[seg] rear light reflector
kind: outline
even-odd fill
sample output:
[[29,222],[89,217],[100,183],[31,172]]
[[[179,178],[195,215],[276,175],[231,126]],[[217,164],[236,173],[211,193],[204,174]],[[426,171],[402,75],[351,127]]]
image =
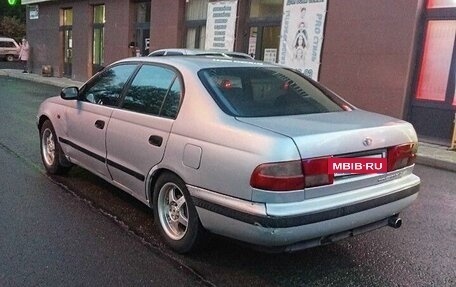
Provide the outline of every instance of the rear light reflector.
[[306,187],[312,187],[330,184],[334,182],[334,174],[328,174],[328,158],[323,158],[307,159],[300,161],[294,161],[262,164],[255,168],[250,179],[250,185],[255,188],[274,191],[287,191],[304,189]]
[[410,165],[414,164],[416,159],[417,147],[417,143],[408,143],[388,148],[387,155],[388,171],[392,171],[403,168]]

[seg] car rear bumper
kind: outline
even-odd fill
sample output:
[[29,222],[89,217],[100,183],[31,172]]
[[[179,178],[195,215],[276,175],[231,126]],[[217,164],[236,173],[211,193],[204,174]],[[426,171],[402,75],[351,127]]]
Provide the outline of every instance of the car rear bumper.
[[199,215],[201,222],[205,228],[212,232],[253,244],[269,247],[279,247],[288,246],[290,250],[302,249],[331,242],[346,237],[386,225],[389,218],[397,214],[410,205],[418,196],[420,180],[417,176],[410,174],[401,178],[348,192],[291,203],[255,203],[225,196],[191,186],[188,186]]

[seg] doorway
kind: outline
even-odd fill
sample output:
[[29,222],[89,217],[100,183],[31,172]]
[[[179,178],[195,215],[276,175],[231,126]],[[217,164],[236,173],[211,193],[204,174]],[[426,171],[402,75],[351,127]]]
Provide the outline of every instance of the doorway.
[[65,27],[64,30],[64,71],[63,76],[71,78],[72,74],[72,49],[73,45],[72,40],[72,28],[70,27]]
[[248,50],[248,54],[259,60],[276,63],[277,59],[280,42],[280,26],[274,26],[256,26],[250,27],[249,46]]
[[68,9],[63,9],[62,13],[61,30],[63,33],[63,76],[70,78],[72,77],[72,58],[73,52],[72,54],[73,42],[72,28],[73,20],[73,12],[72,8],[66,8]]

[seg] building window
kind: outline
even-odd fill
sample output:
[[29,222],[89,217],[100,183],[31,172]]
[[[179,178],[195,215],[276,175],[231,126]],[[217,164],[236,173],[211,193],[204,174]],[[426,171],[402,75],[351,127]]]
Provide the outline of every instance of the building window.
[[63,26],[72,26],[73,22],[73,12],[71,8],[67,9],[63,9]]
[[456,20],[434,20],[428,22],[427,31],[424,46],[424,50],[421,71],[419,77],[417,93],[416,98],[422,100],[427,100],[443,102],[446,100],[446,96],[450,75],[450,70],[453,56],[454,40],[456,32]]
[[428,0],[427,4],[427,8],[452,8],[456,7],[456,0]]
[[139,23],[150,23],[151,15],[151,2],[149,1],[147,2],[140,2],[136,4],[136,22]]
[[92,62],[94,66],[95,72],[104,64],[104,35],[105,13],[105,5],[97,5],[93,7],[93,55]]
[[253,18],[263,18],[278,17],[282,17],[283,9],[283,1],[281,0],[272,0],[268,1],[260,0],[251,0],[250,11],[250,17]]
[[[135,48],[138,49],[141,55],[148,55],[150,51],[149,52],[150,44],[150,31],[151,9],[151,1],[149,0],[147,1],[142,1],[135,4],[135,16],[136,14],[135,23],[135,28],[136,32],[135,37]],[[133,52],[136,54],[136,51]]]
[[191,0],[186,3],[186,21],[187,33],[185,46],[188,48],[194,48],[205,49],[205,42],[206,24],[208,4],[209,0]]

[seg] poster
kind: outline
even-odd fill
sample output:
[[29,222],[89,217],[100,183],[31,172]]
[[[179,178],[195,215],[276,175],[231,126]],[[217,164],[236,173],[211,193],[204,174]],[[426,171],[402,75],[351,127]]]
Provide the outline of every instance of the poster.
[[217,1],[217,2],[208,2],[208,11],[206,25],[206,29],[205,48],[209,50],[234,51],[235,30],[237,7],[237,1]]
[[327,5],[327,0],[284,0],[284,7],[281,31],[281,38],[279,54],[279,63],[299,70],[314,80],[318,80],[325,20]]
[[268,49],[264,49],[264,62],[276,63],[277,53],[277,49],[267,48]]

